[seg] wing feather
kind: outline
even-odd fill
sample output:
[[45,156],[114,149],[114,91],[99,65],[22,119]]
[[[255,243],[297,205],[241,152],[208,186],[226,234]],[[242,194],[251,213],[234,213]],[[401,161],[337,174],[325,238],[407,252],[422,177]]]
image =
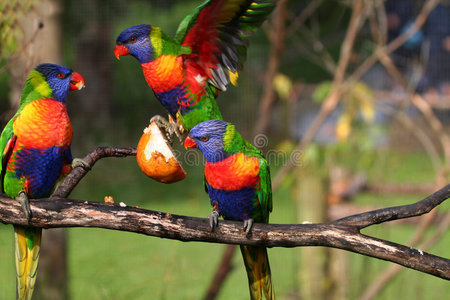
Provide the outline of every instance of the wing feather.
[[241,70],[246,57],[249,36],[253,34],[274,8],[276,0],[208,0],[198,7],[182,21],[174,38],[183,45],[192,48],[191,53],[184,55],[185,67],[194,69],[196,74],[206,78],[212,85],[221,90],[225,91],[229,83],[236,84],[230,79],[229,72],[235,73]]
[[3,130],[3,131],[0,138],[1,159],[0,170],[0,176],[2,183],[2,191],[4,191],[3,184],[3,179],[5,175],[6,169],[7,164],[12,154],[13,149],[16,141],[16,137],[13,132],[13,126],[12,126],[15,118],[12,118],[7,124]]
[[269,215],[272,210],[273,206],[272,201],[272,190],[271,183],[270,170],[267,164],[267,161],[261,156],[259,160],[260,164],[260,170],[259,174],[260,180],[260,185],[257,194],[261,205],[264,222],[268,223],[269,219]]

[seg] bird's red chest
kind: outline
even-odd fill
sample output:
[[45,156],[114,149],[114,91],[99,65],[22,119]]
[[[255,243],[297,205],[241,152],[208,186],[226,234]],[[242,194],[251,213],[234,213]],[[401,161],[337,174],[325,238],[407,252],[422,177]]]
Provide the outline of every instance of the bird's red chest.
[[162,55],[156,59],[152,61],[147,63],[141,64],[143,70],[144,76],[148,84],[153,90],[155,93],[159,93],[166,92],[178,87],[183,83],[184,75],[182,64],[182,58],[178,56],[172,55]]
[[63,103],[50,99],[43,99],[34,101],[25,106],[18,117],[14,120],[13,128],[14,134],[23,146],[32,148],[43,149],[51,148],[55,146],[60,147],[70,146],[72,139],[73,131],[69,117],[67,113],[66,107]]
[[210,186],[216,189],[232,191],[230,190],[238,190],[247,187],[255,186],[259,180],[259,174],[260,166],[258,157],[247,157],[242,153],[238,153],[227,158],[219,162],[213,163],[205,162],[205,176],[206,180]]

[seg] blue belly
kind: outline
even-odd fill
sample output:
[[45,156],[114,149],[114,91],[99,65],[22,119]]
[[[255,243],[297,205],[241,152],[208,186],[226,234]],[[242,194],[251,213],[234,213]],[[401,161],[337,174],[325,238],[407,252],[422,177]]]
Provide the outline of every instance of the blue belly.
[[[181,103],[187,101],[187,98],[184,91],[181,86],[178,86],[178,87],[166,92],[158,93],[154,93],[157,98],[166,109],[172,117],[175,121],[176,119],[176,115],[178,111],[180,106],[179,103]],[[185,109],[181,107],[183,110]]]
[[244,188],[239,190],[229,191],[219,190],[208,186],[208,192],[212,207],[216,202],[219,209],[219,214],[225,219],[238,221],[241,220],[246,220],[255,216],[256,208],[260,209],[260,206],[253,200],[256,199],[255,189],[251,188]]
[[57,181],[61,175],[64,164],[64,156],[66,160],[71,161],[70,150],[67,148],[57,147],[53,147],[47,150],[29,149],[22,149],[16,152],[15,157],[14,172],[6,174],[20,180],[21,178],[25,177],[28,182],[28,195],[32,198],[41,198],[50,196],[54,188]]

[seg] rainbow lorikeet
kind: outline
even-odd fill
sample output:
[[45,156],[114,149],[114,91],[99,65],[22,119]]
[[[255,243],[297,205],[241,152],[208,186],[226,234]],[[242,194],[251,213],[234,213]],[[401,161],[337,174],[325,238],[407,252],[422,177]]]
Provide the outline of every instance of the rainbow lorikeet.
[[180,137],[176,129],[189,131],[193,127],[200,122],[212,119],[223,119],[215,100],[220,91],[225,91],[229,83],[236,85],[238,73],[242,68],[245,60],[248,44],[248,37],[253,34],[274,8],[276,0],[208,0],[198,7],[180,23],[174,38],[167,35],[158,27],[144,24],[132,26],[124,30],[117,38],[114,51],[117,58],[129,54],[135,57],[141,65],[146,81],[173,120],[177,122],[178,126],[170,126],[165,120],[159,117],[157,121],[171,133],[175,133]]
[[[213,230],[218,223],[218,216],[222,216],[224,219],[244,221],[244,231],[250,233],[253,222],[268,223],[269,219],[269,214],[272,210],[272,197],[270,171],[265,159],[259,150],[241,137],[233,125],[221,120],[211,120],[200,123],[192,128],[184,143],[186,148],[198,148],[203,154],[205,158],[205,188],[209,196],[213,210],[209,217],[210,223]],[[248,277],[251,299],[262,299],[262,291],[264,292],[266,299],[275,299],[266,247],[240,245]]]
[[[80,74],[66,67],[45,63],[37,66],[29,75],[22,94],[19,109],[5,127],[0,138],[2,164],[0,170],[3,192],[20,202],[27,218],[31,217],[29,198],[42,198],[50,196],[58,180],[70,171],[73,160],[70,148],[73,132],[66,108],[65,101],[69,90],[78,90],[84,87],[84,81]],[[15,251],[17,278],[17,287],[18,299],[31,299],[35,283],[40,247],[42,228],[14,226],[15,236]]]

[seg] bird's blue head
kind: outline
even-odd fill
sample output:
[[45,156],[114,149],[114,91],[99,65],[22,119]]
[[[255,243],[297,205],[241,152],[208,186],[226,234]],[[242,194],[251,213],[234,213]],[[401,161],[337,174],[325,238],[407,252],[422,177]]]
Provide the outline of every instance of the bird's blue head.
[[190,130],[189,134],[184,143],[185,148],[198,148],[203,154],[207,162],[215,163],[228,157],[231,155],[224,150],[224,141],[231,127],[234,131],[234,126],[222,120],[217,119],[215,120],[210,120],[199,123]]
[[[41,85],[43,84],[41,77],[34,76],[30,73],[31,82],[35,89],[40,89],[43,91],[46,89],[50,88],[51,92],[47,94],[50,96],[56,100],[64,103],[69,90],[78,90],[84,87],[84,80],[80,74],[76,72],[74,72],[69,68],[62,66],[54,64],[47,63],[43,63],[35,67],[35,71],[39,72],[45,81],[49,85]],[[45,95],[47,93],[41,93]]]
[[115,55],[118,59],[122,56],[130,54],[136,58],[141,64],[149,62],[153,59],[153,49],[151,41],[150,36],[152,29],[151,25],[144,24],[140,24],[128,28],[123,31],[119,35],[116,40],[116,44],[114,50]]

